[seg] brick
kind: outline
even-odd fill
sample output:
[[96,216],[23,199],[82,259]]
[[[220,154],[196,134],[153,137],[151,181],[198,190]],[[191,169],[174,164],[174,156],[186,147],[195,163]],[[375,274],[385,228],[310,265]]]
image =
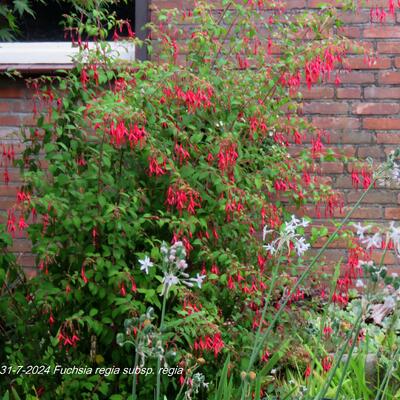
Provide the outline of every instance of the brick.
[[400,133],[377,133],[376,137],[377,139],[377,143],[381,144],[400,144]]
[[307,113],[312,114],[347,114],[348,110],[348,104],[341,102],[342,103],[336,102],[313,102],[311,103],[305,103],[303,106],[303,112],[307,114]]
[[391,67],[391,60],[390,58],[386,58],[380,57],[374,61],[370,64],[364,61],[366,60],[362,57],[353,57],[351,58],[346,58],[344,62],[344,65],[350,68],[355,70],[374,69],[387,69]]
[[19,87],[18,86],[17,84],[13,85],[14,84],[10,84],[5,87],[0,87],[0,98],[12,98],[16,99],[23,98],[29,96],[28,93],[27,89]]
[[363,121],[363,128],[367,129],[382,130],[400,130],[400,118],[364,118]]
[[370,26],[366,28],[364,28],[364,38],[385,38],[389,39],[400,38],[400,26],[389,26],[382,25],[378,26]]
[[339,33],[347,37],[348,38],[359,38],[363,35],[362,34],[361,28],[352,26],[343,26],[338,29],[338,33]]
[[400,99],[400,88],[392,88],[372,87],[368,87],[364,89],[364,96],[365,98],[376,99]]
[[340,20],[346,24],[356,24],[365,23],[370,21],[370,17],[369,12],[358,10],[357,9],[357,13],[346,11],[339,11],[338,14]]
[[384,255],[384,252],[379,250],[374,250],[371,255],[371,259],[376,263],[380,264],[382,260],[382,255],[383,257],[383,264],[390,265],[397,264],[398,262],[397,257],[392,253],[394,252],[386,252]]
[[[375,77],[373,72],[369,72],[349,71],[351,72],[342,74],[344,73],[339,74],[339,78],[341,83],[344,84],[355,84],[370,83],[374,83],[375,81]],[[335,76],[332,76],[330,82],[334,83],[335,79]]]
[[386,208],[385,210],[385,214],[384,214],[386,219],[397,220],[399,220],[400,218],[400,208],[396,207],[398,208]]
[[307,99],[328,99],[333,98],[334,94],[334,89],[329,87],[313,87],[309,90],[308,88],[302,88],[301,93],[302,91],[303,99],[309,100]]
[[[362,204],[366,203],[373,204],[397,204],[397,196],[396,191],[371,190],[367,193],[362,202]],[[357,191],[352,191],[347,194],[347,200],[349,203],[353,203],[357,202],[360,197],[360,193]]]
[[400,41],[395,41],[397,42],[378,42],[377,45],[377,50],[379,54],[400,54]]
[[321,172],[324,174],[339,174],[344,172],[344,166],[342,162],[322,162],[320,165]]
[[352,105],[352,113],[360,115],[369,114],[395,114],[399,113],[400,109],[400,104],[396,103],[357,103]]
[[395,60],[395,66],[396,68],[400,68],[400,57],[396,57]]
[[7,126],[14,126],[19,127],[21,124],[26,125],[32,125],[34,124],[34,120],[33,115],[29,114],[17,114],[4,113],[0,114],[0,125]]
[[378,82],[381,84],[400,84],[400,72],[392,71],[387,71],[383,72],[380,72],[378,76]]
[[373,133],[366,131],[357,131],[355,132],[330,132],[330,143],[337,144],[345,143],[348,144],[371,144],[375,142],[375,136]]
[[335,129],[358,129],[360,126],[360,122],[357,118],[341,117],[313,117],[312,121],[316,126],[320,128]]
[[285,0],[283,3],[283,7],[287,9],[303,9],[306,7],[307,3],[307,1],[305,0]]
[[358,147],[357,152],[357,156],[360,158],[364,159],[370,157],[377,159],[386,159],[386,156],[382,150],[379,146],[367,146],[363,147]]
[[361,97],[361,88],[359,87],[349,87],[345,88],[337,88],[337,97],[339,98],[358,99]]
[[[368,219],[366,220],[378,219],[382,218],[383,214],[383,212],[382,208],[378,206],[379,207],[360,207],[355,210],[354,211],[351,216],[351,218],[356,219]],[[350,206],[346,206],[343,210],[345,214],[351,210],[353,208]]]

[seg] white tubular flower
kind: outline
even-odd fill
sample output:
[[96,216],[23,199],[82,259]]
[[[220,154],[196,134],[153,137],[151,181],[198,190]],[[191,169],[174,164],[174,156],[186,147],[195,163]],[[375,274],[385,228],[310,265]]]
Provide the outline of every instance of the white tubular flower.
[[196,284],[200,289],[202,286],[202,284],[204,280],[206,277],[205,275],[201,275],[198,273],[197,272],[197,276],[194,278],[189,279]]
[[305,242],[305,238],[303,237],[302,237],[294,243],[297,254],[299,257],[303,254],[310,248],[310,244]]
[[181,270],[185,270],[188,266],[185,260],[181,260],[175,265],[177,265],[177,269],[178,268]]
[[149,272],[149,268],[153,266],[154,264],[151,262],[149,257],[148,256],[144,256],[146,257],[142,260],[139,260],[140,265],[140,270],[145,272],[147,275]]
[[380,233],[376,233],[371,237],[369,237],[364,240],[363,243],[367,245],[367,249],[368,249],[372,248],[370,247],[381,248],[382,244],[382,237]]
[[266,250],[270,252],[271,255],[275,254],[276,250],[274,246],[272,244],[268,244],[263,246]]
[[300,224],[299,225],[299,226],[306,227],[310,224],[310,221],[309,221],[304,218],[303,218]]
[[164,277],[162,281],[163,285],[162,295],[165,295],[168,291],[170,287],[175,285],[179,284],[180,281],[178,277],[175,275],[171,273],[165,273]]
[[365,232],[369,230],[371,227],[371,225],[363,226],[362,227],[361,223],[354,223],[353,225],[357,230],[356,234],[359,236],[360,240],[363,240],[365,236],[364,237]]

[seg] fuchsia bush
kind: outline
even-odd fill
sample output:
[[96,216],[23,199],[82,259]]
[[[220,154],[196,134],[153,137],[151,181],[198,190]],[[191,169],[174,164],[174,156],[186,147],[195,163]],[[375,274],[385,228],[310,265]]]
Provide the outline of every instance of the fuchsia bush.
[[[38,115],[37,128],[24,138],[26,149],[20,161],[24,180],[16,205],[8,214],[7,231],[13,235],[27,229],[40,270],[36,277],[18,287],[0,302],[6,332],[1,357],[16,365],[38,364],[57,365],[133,367],[141,356],[147,365],[179,365],[185,372],[173,379],[161,377],[162,392],[169,398],[193,391],[194,371],[199,369],[210,382],[210,393],[216,390],[215,379],[229,354],[229,371],[235,381],[250,380],[255,372],[239,374],[249,366],[260,372],[272,361],[288,369],[294,361],[285,351],[293,330],[302,335],[303,314],[300,305],[307,301],[310,310],[329,299],[329,286],[317,275],[299,287],[295,287],[309,243],[327,235],[327,229],[306,229],[310,221],[292,216],[287,207],[311,205],[320,213],[331,216],[344,202],[317,174],[318,162],[334,160],[336,156],[329,148],[329,132],[315,129],[297,113],[300,84],[310,87],[335,75],[353,44],[333,33],[340,23],[331,7],[310,15],[288,16],[279,3],[223,0],[224,12],[217,16],[209,2],[199,2],[193,12],[159,12],[159,23],[151,25],[153,38],[159,38],[153,61],[127,65],[110,58],[108,45],[102,41],[109,29],[115,29],[114,40],[121,40],[119,27],[126,27],[131,41],[139,45],[127,23],[112,20],[102,10],[71,21],[80,25],[73,37],[82,49],[74,71],[29,82],[36,89],[35,108]],[[3,390],[12,386],[27,395],[45,398],[128,398],[134,377],[125,375],[54,375],[36,376],[20,375],[1,382]],[[355,241],[332,294],[332,302],[347,305],[351,286],[359,275],[359,259],[366,254]],[[151,376],[139,376],[136,387],[138,398],[152,398],[154,383]],[[177,259],[165,260],[163,249],[166,243],[185,248],[184,264],[174,264]],[[355,186],[369,187],[373,181],[368,169],[351,173]],[[266,345],[250,359],[256,335],[268,328],[272,331]],[[7,167],[14,159],[12,147],[3,149],[4,181],[8,181]],[[261,382],[259,390],[279,394],[281,387],[270,382]],[[194,27],[188,33],[176,28],[176,20],[185,20]],[[309,356],[303,354],[296,359],[310,376]],[[289,148],[302,145],[305,150],[296,158],[290,157]],[[90,52],[84,42],[93,35],[98,47]],[[328,372],[333,362],[321,354],[322,368]],[[285,308],[276,324],[272,320],[281,306]],[[281,48],[280,56],[270,54],[274,44]],[[250,383],[245,398],[251,398],[254,389]],[[152,48],[150,40],[142,44]]]

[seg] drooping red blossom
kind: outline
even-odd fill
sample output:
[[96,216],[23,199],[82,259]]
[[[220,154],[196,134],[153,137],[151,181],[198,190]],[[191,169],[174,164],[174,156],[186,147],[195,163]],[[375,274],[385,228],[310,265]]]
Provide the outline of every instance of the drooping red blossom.
[[164,158],[162,163],[159,163],[156,157],[149,156],[148,158],[149,162],[149,168],[148,172],[149,176],[160,176],[166,174],[167,170],[166,169],[166,159]]
[[321,364],[323,368],[324,372],[328,372],[331,368],[332,366],[333,360],[331,356],[327,356],[322,359]]
[[171,185],[167,190],[167,197],[165,202],[169,208],[173,206],[177,209],[180,215],[182,215],[183,210],[187,210],[188,213],[193,215],[196,214],[196,208],[201,208],[201,198],[198,192],[191,188],[186,187],[178,188],[177,185]]
[[220,333],[218,332],[213,335],[209,335],[198,337],[194,342],[194,346],[193,346],[195,351],[201,354],[205,351],[211,351],[214,353],[214,357],[217,358],[218,355],[224,347],[225,345],[223,341]]
[[85,272],[85,265],[83,262],[81,269],[81,276],[85,284],[89,283],[88,282],[88,279]]
[[332,335],[333,331],[333,329],[329,326],[325,326],[323,329],[323,334],[324,334],[326,338],[328,338]]

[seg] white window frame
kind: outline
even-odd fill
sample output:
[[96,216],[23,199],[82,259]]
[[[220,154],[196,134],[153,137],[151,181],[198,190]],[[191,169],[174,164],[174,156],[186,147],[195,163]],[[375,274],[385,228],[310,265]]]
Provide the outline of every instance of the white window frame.
[[[74,65],[73,59],[79,51],[78,47],[74,46],[69,42],[4,42],[0,44],[0,71],[15,70],[23,72],[36,72],[53,71],[61,69],[72,69]],[[135,60],[135,47],[132,43],[120,41],[122,42],[109,42],[112,50],[112,54],[117,58],[128,62]],[[89,48],[93,47],[93,43],[89,43]]]

